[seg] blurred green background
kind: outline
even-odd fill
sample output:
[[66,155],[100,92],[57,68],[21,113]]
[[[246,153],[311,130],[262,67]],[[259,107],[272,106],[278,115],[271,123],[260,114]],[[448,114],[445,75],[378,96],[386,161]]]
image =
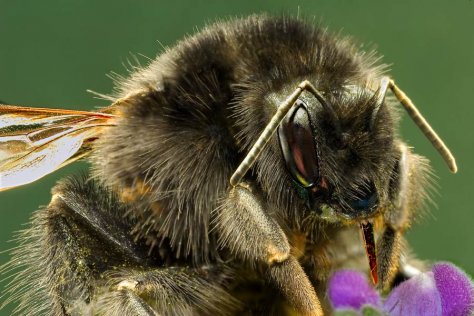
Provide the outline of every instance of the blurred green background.
[[[133,52],[153,57],[162,50],[161,45],[171,45],[186,34],[191,34],[204,25],[218,19],[263,12],[300,14],[320,20],[332,30],[351,35],[361,43],[375,45],[391,68],[391,74],[419,107],[456,155],[460,169],[457,175],[450,174],[440,157],[405,115],[402,127],[402,135],[415,150],[431,160],[439,187],[434,199],[437,205],[422,222],[414,226],[407,236],[419,257],[432,260],[450,260],[474,274],[474,235],[472,231],[474,223],[474,208],[471,203],[474,174],[474,144],[472,128],[474,109],[474,1],[430,1],[340,1],[212,1],[72,1],[68,0],[18,1],[0,0],[0,100],[12,104],[60,108],[91,109],[108,104],[87,93],[86,89],[107,93],[112,90],[112,81],[105,76],[112,71],[122,74],[127,73],[124,67]],[[50,189],[60,177],[87,168],[86,163],[79,163],[52,174],[38,182],[15,190],[0,193],[0,250],[16,246],[10,241],[15,231],[20,229],[38,206],[48,204],[50,197]],[[6,262],[9,257],[7,253],[0,253],[0,263]],[[0,315],[10,315],[9,309],[4,309]]]

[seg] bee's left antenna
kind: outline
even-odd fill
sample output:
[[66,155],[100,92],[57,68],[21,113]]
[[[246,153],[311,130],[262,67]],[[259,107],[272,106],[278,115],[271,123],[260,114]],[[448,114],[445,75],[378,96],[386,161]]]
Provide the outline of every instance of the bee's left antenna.
[[455,159],[448,147],[447,147],[443,141],[437,134],[410,99],[395,83],[391,78],[389,82],[389,87],[400,102],[404,107],[410,116],[416,124],[428,139],[443,158],[447,164],[451,172],[456,173],[458,169]]
[[263,131],[249,152],[233,174],[230,179],[230,184],[235,187],[242,179],[243,177],[257,159],[266,145],[269,141],[277,129],[280,123],[299,97],[302,92],[312,86],[309,81],[306,80],[301,82],[292,94],[278,107],[277,111]]

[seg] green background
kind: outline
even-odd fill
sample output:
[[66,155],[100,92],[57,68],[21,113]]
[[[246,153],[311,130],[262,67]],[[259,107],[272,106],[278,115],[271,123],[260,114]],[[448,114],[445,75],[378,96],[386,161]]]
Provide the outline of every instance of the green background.
[[[90,109],[107,104],[103,101],[95,99],[85,89],[109,93],[113,84],[106,74],[112,71],[122,74],[127,73],[124,67],[133,52],[152,57],[161,51],[161,45],[171,45],[186,34],[191,34],[204,25],[218,19],[260,12],[289,13],[313,16],[331,29],[352,36],[362,43],[376,46],[386,62],[391,64],[391,74],[414,101],[454,152],[459,164],[459,174],[450,174],[440,157],[406,115],[402,124],[402,135],[415,150],[431,160],[439,187],[434,199],[437,207],[431,207],[431,214],[413,228],[407,236],[419,257],[432,260],[450,260],[474,274],[473,232],[474,216],[473,198],[474,144],[472,128],[474,107],[474,1],[418,1],[234,1],[149,1],[145,0],[125,1],[20,1],[0,0],[0,100],[12,104],[61,108]],[[7,242],[27,221],[32,211],[50,201],[50,189],[59,178],[87,167],[86,163],[79,163],[52,174],[38,182],[15,190],[0,193],[0,249],[8,249],[16,244]],[[0,264],[8,261],[8,254],[0,253]],[[0,315],[9,315],[9,310],[2,310]]]

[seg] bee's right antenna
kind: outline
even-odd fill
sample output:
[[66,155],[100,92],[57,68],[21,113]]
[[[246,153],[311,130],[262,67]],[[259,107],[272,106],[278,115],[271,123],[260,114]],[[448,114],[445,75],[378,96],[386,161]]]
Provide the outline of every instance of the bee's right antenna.
[[413,103],[405,93],[396,85],[391,78],[389,82],[389,87],[400,102],[404,107],[410,116],[420,129],[425,135],[435,148],[441,155],[447,164],[451,172],[456,173],[458,169],[457,168],[456,162],[454,157],[449,149],[422,115]]

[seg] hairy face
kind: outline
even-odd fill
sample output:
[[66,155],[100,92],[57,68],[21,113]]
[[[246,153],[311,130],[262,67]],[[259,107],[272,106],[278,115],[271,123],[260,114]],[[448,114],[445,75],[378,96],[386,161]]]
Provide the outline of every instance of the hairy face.
[[[373,217],[382,208],[388,204],[390,180],[399,155],[394,145],[395,118],[388,104],[377,95],[377,90],[364,86],[342,86],[334,91],[322,91],[318,97],[309,92],[304,92],[295,103],[282,122],[266,155],[262,157],[258,167],[259,177],[263,182],[276,183],[280,181],[277,177],[281,177],[287,183],[280,186],[273,184],[268,187],[274,196],[277,189],[276,199],[294,204],[296,200],[302,202],[306,211],[316,213],[331,222],[359,220]],[[268,94],[266,98],[266,110],[262,115],[269,116],[273,112],[267,108],[276,108],[292,92],[289,85],[287,89]],[[275,164],[273,168],[265,165],[271,161]],[[295,208],[287,204],[284,208]]]

